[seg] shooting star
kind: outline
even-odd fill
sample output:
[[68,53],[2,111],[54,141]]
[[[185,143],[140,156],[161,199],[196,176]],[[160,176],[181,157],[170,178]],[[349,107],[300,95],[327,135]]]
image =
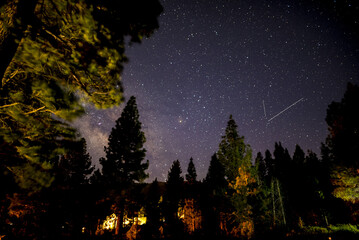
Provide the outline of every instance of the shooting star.
[[274,118],[278,117],[278,116],[286,111],[298,103],[304,99],[305,98],[302,98],[300,99],[289,106],[274,116],[268,120],[268,122],[272,121]]
[[263,107],[265,118],[267,118],[266,114],[265,103],[264,105],[264,100],[261,102],[263,103]]

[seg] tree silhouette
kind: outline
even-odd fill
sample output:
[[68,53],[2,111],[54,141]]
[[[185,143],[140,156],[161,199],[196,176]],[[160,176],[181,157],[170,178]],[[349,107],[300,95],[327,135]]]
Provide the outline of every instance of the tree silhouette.
[[196,181],[197,175],[195,166],[193,162],[193,158],[191,156],[190,161],[188,165],[186,177],[187,182],[191,184],[195,183],[197,180]]
[[78,141],[73,142],[68,148],[70,150],[64,155],[60,158],[58,166],[61,170],[63,174],[63,180],[64,184],[71,186],[73,188],[77,186],[89,183],[89,176],[93,173],[94,169],[92,165],[91,157],[87,151],[86,139],[82,138]]
[[255,160],[255,165],[257,169],[258,175],[258,179],[260,182],[260,184],[265,184],[265,181],[268,174],[266,163],[261,152],[258,152],[256,157]]
[[182,196],[183,183],[184,181],[183,177],[181,176],[182,172],[179,160],[175,160],[177,161],[174,161],[168,173],[168,175],[166,185],[166,190],[164,202],[165,206],[165,213],[166,221],[167,221],[171,224],[175,224],[178,219],[178,216],[177,216],[180,200]]
[[218,159],[215,153],[214,155],[212,155],[210,163],[206,177],[204,181],[207,186],[210,190],[212,195],[223,195],[225,192],[228,185],[228,184],[225,178],[225,170],[223,166]]
[[146,140],[144,134],[141,129],[141,123],[139,120],[139,115],[136,102],[136,98],[132,96],[123,110],[121,117],[117,120],[114,129],[113,127],[109,138],[108,145],[105,149],[106,157],[99,160],[102,165],[102,173],[107,185],[126,187],[133,183],[142,182],[148,175],[144,172],[148,167],[148,161],[143,163],[146,151],[143,146]]
[[145,142],[145,136],[141,129],[141,123],[139,120],[139,115],[136,102],[136,98],[132,96],[127,103],[120,117],[116,122],[115,126],[110,133],[108,145],[105,149],[106,157],[99,160],[102,165],[103,182],[113,194],[113,198],[116,202],[115,207],[119,214],[119,225],[121,231],[126,202],[129,198],[128,191],[132,184],[142,182],[148,175],[144,172],[148,167],[149,163],[144,161],[146,151],[143,146]]

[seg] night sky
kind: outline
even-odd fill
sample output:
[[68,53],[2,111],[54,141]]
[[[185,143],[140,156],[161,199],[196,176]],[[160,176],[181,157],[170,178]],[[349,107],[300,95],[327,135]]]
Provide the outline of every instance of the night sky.
[[[148,39],[144,39],[142,44],[134,44],[126,49],[130,61],[125,67],[122,78],[126,100],[132,95],[136,96],[140,117],[147,140],[145,146],[150,164],[148,171],[151,181],[156,177],[162,181],[166,180],[168,171],[174,160],[180,160],[183,173],[186,173],[189,160],[193,156],[199,180],[206,176],[211,157],[217,150],[231,113],[238,126],[239,134],[245,137],[245,142],[253,148],[253,160],[258,151],[273,150],[275,142],[280,141],[292,154],[296,143],[305,150],[310,149],[320,155],[320,145],[328,134],[325,119],[327,106],[333,101],[340,101],[345,91],[348,81],[359,84],[359,50],[350,28],[333,15],[327,9],[315,6],[308,1],[301,1],[167,0],[161,2],[165,10],[159,18],[160,28]],[[86,115],[74,123],[86,140],[94,163],[99,167],[98,159],[104,155],[104,147],[107,143],[109,134],[125,103],[121,107],[105,110],[98,110],[88,106]]]

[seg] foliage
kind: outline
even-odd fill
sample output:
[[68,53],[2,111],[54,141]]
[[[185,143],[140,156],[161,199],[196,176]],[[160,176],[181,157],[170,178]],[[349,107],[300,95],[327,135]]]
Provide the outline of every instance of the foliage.
[[343,232],[349,232],[357,234],[359,233],[359,229],[358,225],[346,224],[339,224],[335,225],[330,225],[326,227],[316,226],[304,226],[303,229],[305,232],[317,234],[318,233],[324,234],[328,233]]
[[251,162],[251,154],[252,152],[250,146],[244,143],[244,137],[239,137],[237,130],[237,126],[231,115],[226,128],[225,134],[222,138],[217,155],[219,160],[225,169],[225,173],[229,186],[228,196],[234,209],[232,215],[236,223],[230,231],[232,235],[236,236],[239,232],[250,239],[253,230],[252,207],[249,203],[248,198],[256,193],[256,191],[253,187],[255,180],[252,173],[253,170]]
[[158,27],[157,18],[162,9],[157,0],[145,1],[128,1],[66,0],[20,0],[18,1],[5,1],[0,10],[0,55],[3,56],[0,61],[1,96],[0,103],[1,135],[7,143],[13,145],[21,157],[26,159],[25,163],[11,167],[12,173],[16,176],[20,186],[36,190],[51,183],[53,178],[48,172],[55,157],[64,153],[64,145],[75,136],[74,130],[66,123],[82,114],[85,103],[89,102],[98,107],[105,108],[120,104],[123,100],[120,76],[124,64],[127,60],[124,51],[126,43],[125,36],[131,36],[130,42],[140,42],[144,36],[148,36]]
[[72,187],[78,186],[84,184],[88,184],[89,180],[88,177],[93,173],[94,167],[90,164],[92,164],[91,158],[87,150],[86,139],[82,138],[78,141],[74,141],[68,148],[68,152],[60,158],[57,168],[59,169],[62,179],[56,179],[59,181],[63,180],[66,184]]
[[177,161],[174,161],[168,173],[167,182],[168,185],[174,185],[178,186],[182,184],[184,180],[182,176],[181,177],[182,172],[179,160],[175,160]]
[[359,146],[359,118],[357,112],[359,108],[359,86],[349,83],[343,98],[340,102],[333,102],[328,106],[326,119],[327,125],[328,123],[329,134],[323,147],[324,156],[326,160],[332,163],[332,182],[335,187],[334,196],[353,203],[358,202],[358,178],[359,160],[358,156]]
[[358,203],[359,201],[359,169],[336,167],[333,171],[331,176],[333,185],[337,187],[334,190],[333,195],[336,197],[352,203]]
[[217,157],[225,169],[225,174],[227,181],[232,182],[230,181],[235,181],[238,171],[239,167],[243,166],[247,167],[251,165],[251,161],[252,153],[250,146],[244,143],[244,137],[239,135],[237,131],[237,126],[231,114],[228,123],[223,137],[222,135],[222,140],[219,145],[219,149],[217,153]]
[[202,218],[202,214],[197,203],[194,199],[185,199],[183,208],[180,209],[179,213],[181,217],[180,217],[185,226],[187,232],[190,234],[196,231],[197,230],[201,229]]

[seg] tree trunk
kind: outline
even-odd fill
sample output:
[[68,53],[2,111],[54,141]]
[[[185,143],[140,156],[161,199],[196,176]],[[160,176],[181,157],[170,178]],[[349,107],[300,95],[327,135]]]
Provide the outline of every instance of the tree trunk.
[[281,191],[279,185],[278,179],[276,179],[277,187],[279,198],[280,203],[281,207],[282,214],[283,218],[283,222],[285,226],[286,225],[286,221],[284,207],[282,197],[281,195]]
[[20,42],[24,35],[28,25],[32,25],[34,21],[34,13],[37,0],[9,0],[1,7],[0,18],[0,79],[3,80],[6,71],[15,54]]
[[276,209],[275,202],[274,187],[274,181],[272,178],[271,183],[271,193],[272,199],[273,215],[273,226],[277,225],[276,224],[276,212],[275,207]]

